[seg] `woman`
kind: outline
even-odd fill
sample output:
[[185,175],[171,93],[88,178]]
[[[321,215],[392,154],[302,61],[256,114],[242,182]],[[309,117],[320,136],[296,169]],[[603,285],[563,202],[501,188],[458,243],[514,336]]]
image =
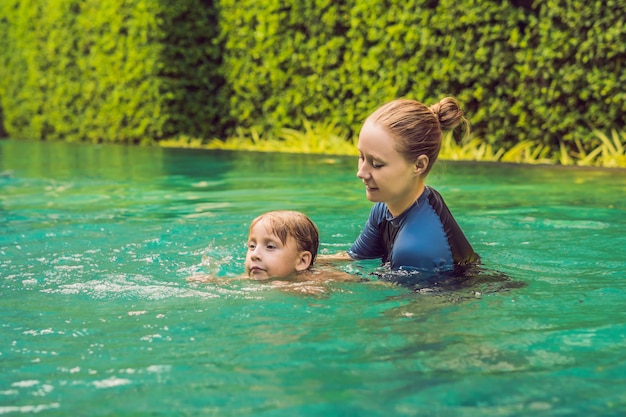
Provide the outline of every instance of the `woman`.
[[415,100],[399,99],[384,104],[365,120],[358,139],[359,159],[357,177],[364,183],[367,198],[375,203],[365,227],[347,254],[351,259],[365,259],[380,258],[394,270],[449,271],[458,266],[478,263],[480,258],[474,251],[438,192],[425,184],[425,180],[437,158],[441,145],[443,132],[463,124],[466,135],[470,129],[456,98],[448,97],[429,107]]

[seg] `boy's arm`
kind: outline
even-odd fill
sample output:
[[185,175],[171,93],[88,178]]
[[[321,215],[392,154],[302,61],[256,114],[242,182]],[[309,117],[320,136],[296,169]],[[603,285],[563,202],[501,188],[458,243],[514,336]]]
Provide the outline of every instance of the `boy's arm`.
[[222,283],[227,282],[233,280],[240,280],[246,278],[243,276],[239,276],[232,278],[217,277],[205,274],[199,274],[197,275],[193,275],[185,279],[189,282],[210,283],[214,283],[218,282]]

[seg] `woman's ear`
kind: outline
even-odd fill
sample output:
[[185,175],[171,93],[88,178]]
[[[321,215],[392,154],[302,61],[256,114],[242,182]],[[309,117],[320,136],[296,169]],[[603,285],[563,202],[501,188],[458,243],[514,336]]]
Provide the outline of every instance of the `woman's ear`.
[[422,175],[428,169],[429,161],[429,157],[426,155],[421,154],[423,155],[419,155],[415,161],[414,172],[417,175]]
[[300,272],[305,270],[309,268],[311,264],[312,260],[312,256],[311,252],[307,251],[301,251],[296,266],[296,271]]

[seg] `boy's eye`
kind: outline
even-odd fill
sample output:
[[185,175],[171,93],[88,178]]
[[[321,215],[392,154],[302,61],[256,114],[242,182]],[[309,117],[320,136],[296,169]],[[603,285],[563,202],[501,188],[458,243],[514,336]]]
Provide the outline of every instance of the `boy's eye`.
[[251,242],[250,242],[247,244],[248,250],[254,250],[256,246],[256,244]]
[[278,247],[274,244],[270,243],[271,244],[267,244],[267,249],[273,250],[271,249],[275,249]]

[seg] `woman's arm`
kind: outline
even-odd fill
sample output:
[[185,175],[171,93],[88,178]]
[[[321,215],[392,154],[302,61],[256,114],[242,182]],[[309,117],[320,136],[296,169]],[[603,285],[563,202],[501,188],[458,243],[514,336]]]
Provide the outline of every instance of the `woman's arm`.
[[319,254],[316,258],[316,262],[321,262],[321,263],[337,261],[349,261],[353,260],[348,253],[344,251],[345,252],[339,252],[332,254]]

